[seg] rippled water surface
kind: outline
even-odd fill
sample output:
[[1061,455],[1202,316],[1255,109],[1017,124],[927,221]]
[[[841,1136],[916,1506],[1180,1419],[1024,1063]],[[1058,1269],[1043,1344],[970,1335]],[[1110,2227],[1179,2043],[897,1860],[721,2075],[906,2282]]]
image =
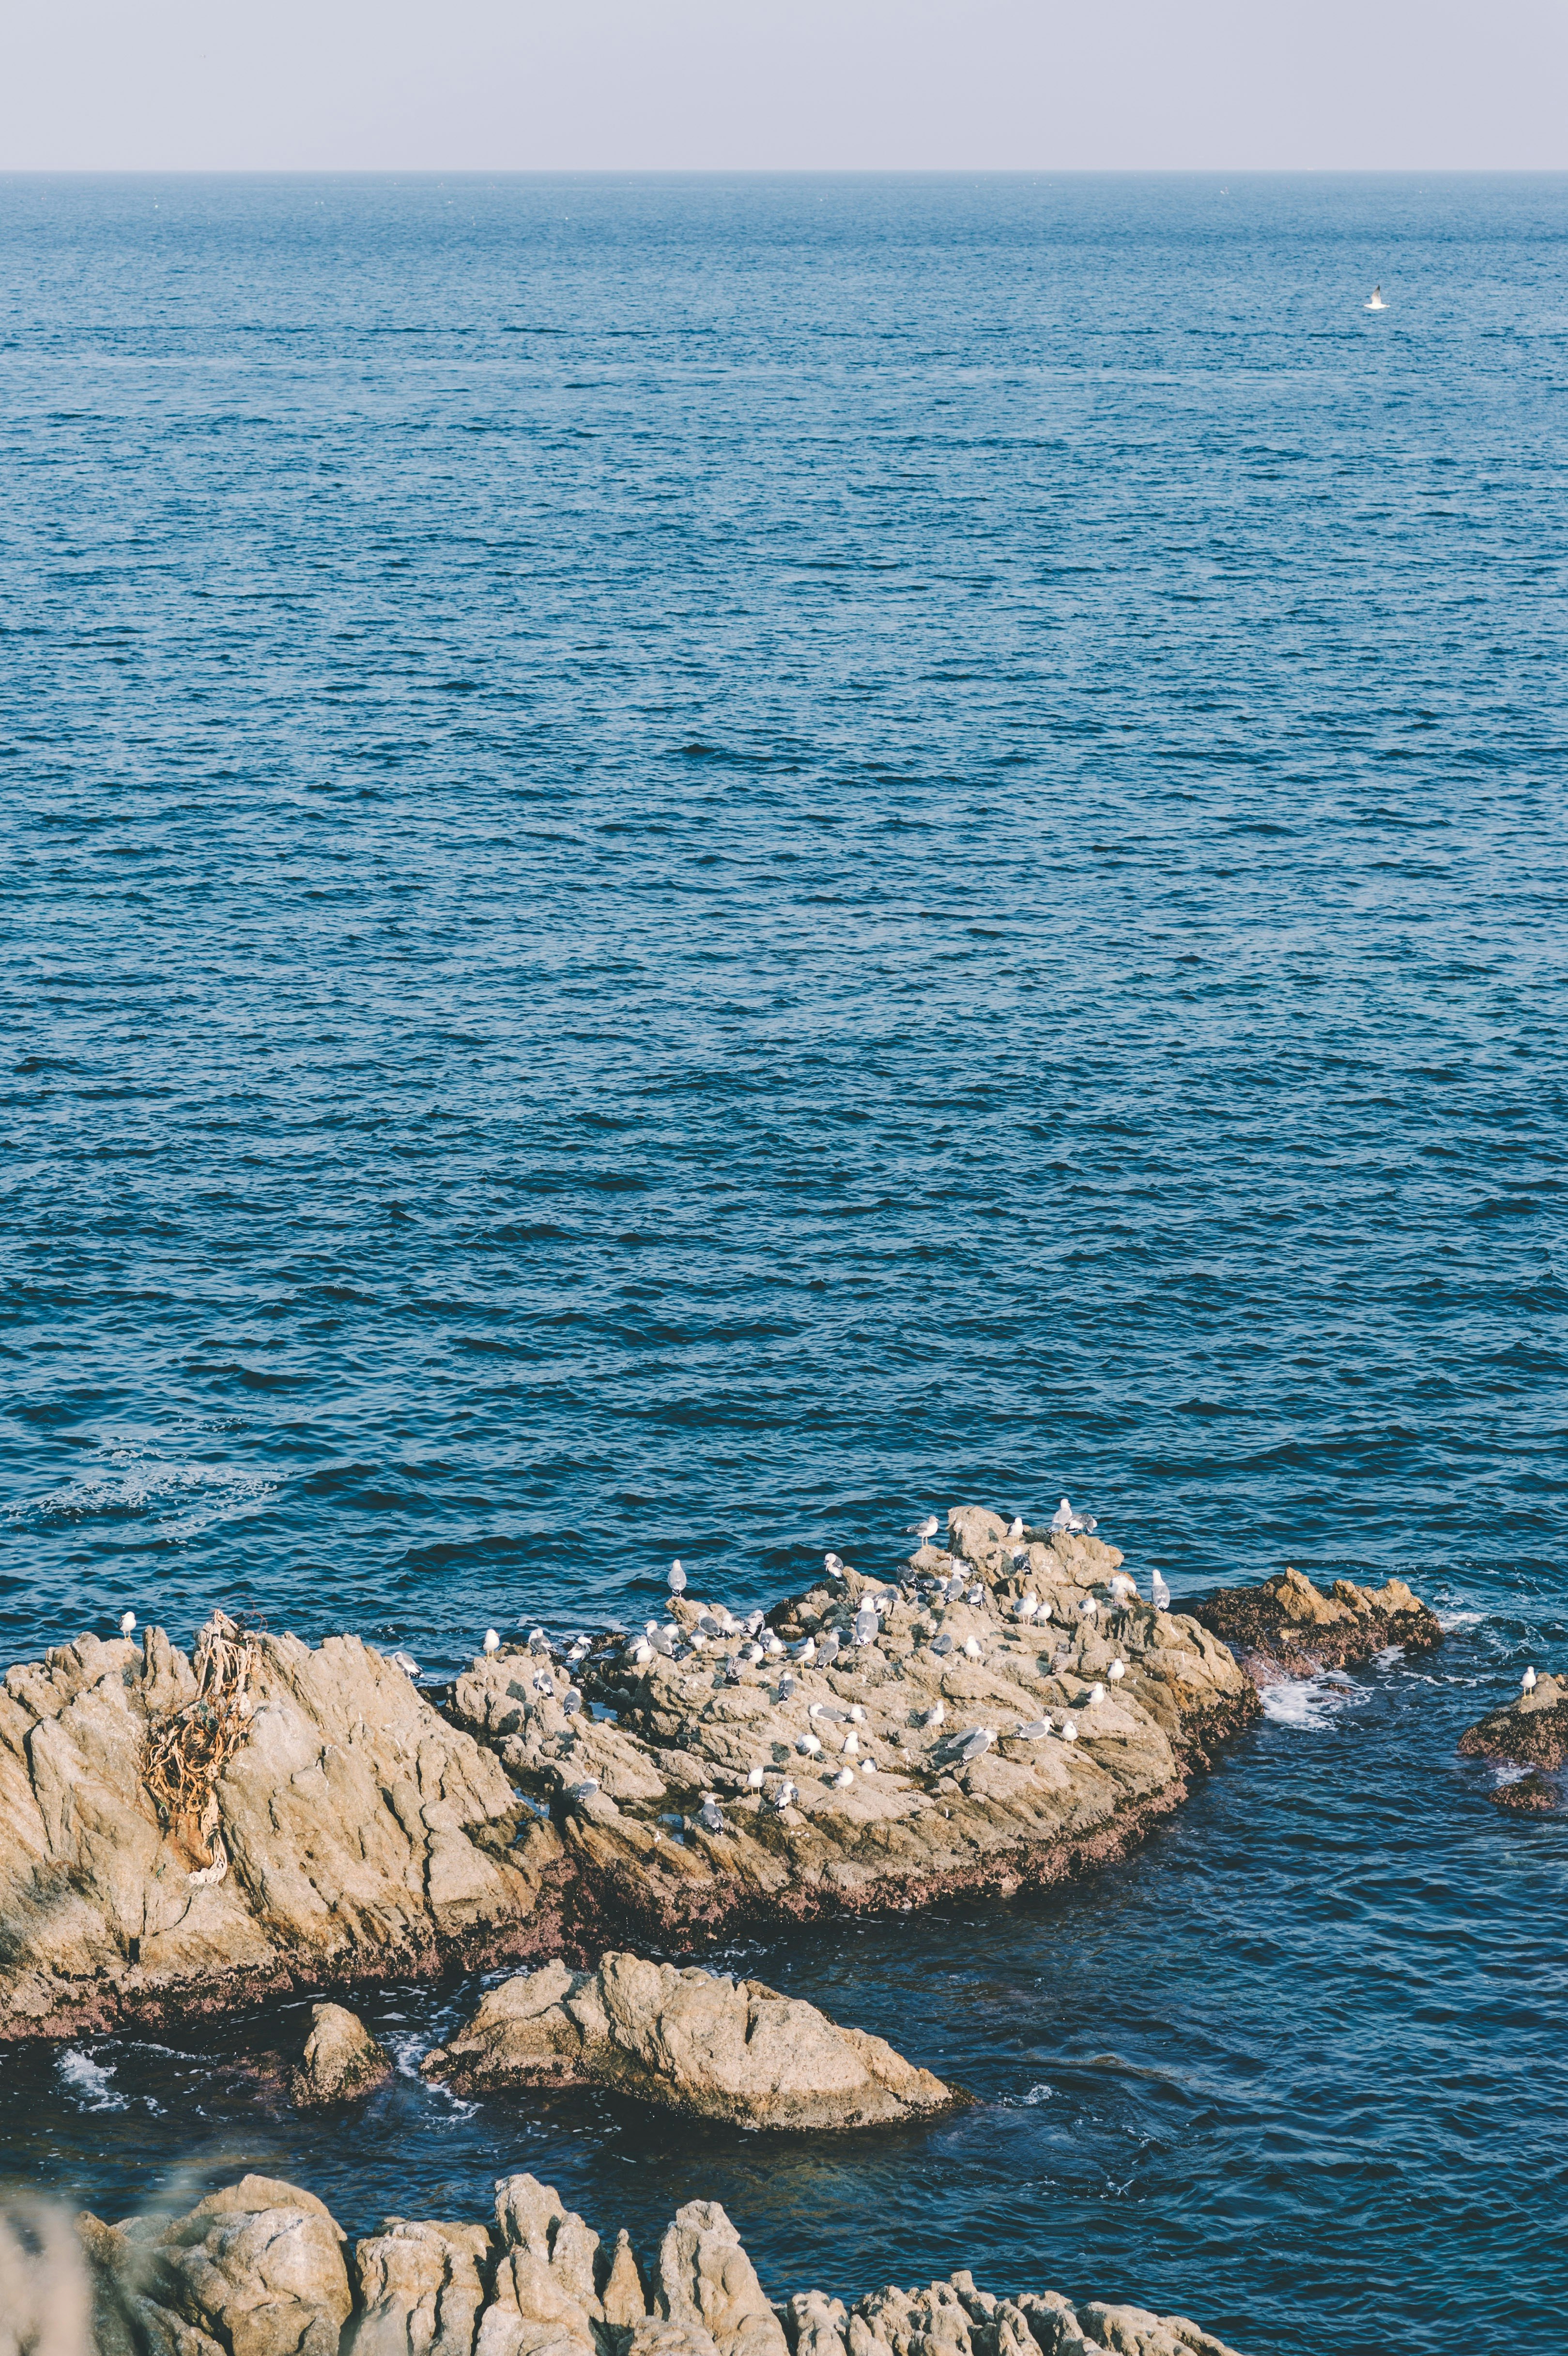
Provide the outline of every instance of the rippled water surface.
[[730,1602],[770,1600],[831,1546],[885,1569],[916,1513],[973,1497],[1039,1511],[1065,1488],[1180,1593],[1276,1567],[1411,1578],[1453,1623],[1442,1655],[1287,1695],[1139,1858],[1049,1901],[812,1933],[733,1959],[888,2035],[982,2099],[919,2135],[770,2144],[573,2098],[464,2106],[421,2089],[413,2062],[473,1990],[391,1992],[370,2008],[409,2064],[363,2126],[295,2119],[229,2067],[295,2034],[297,2007],[189,2040],[0,2057],[0,2160],[114,2213],[255,2163],[308,2180],[354,2228],[388,2212],[480,2214],[498,2168],[527,2165],[645,2243],[678,2198],[723,2198],[775,2293],[946,2271],[1184,2308],[1255,2355],[1561,2346],[1568,1820],[1508,1821],[1453,1742],[1533,1658],[1568,1667],[1563,1387],[1566,181],[57,181],[0,180],[0,662],[5,1308],[0,1656],[15,1659],[131,1608],[186,1638],[215,1601],[310,1634],[346,1626],[449,1669],[485,1626],[645,1613],[674,1551]]

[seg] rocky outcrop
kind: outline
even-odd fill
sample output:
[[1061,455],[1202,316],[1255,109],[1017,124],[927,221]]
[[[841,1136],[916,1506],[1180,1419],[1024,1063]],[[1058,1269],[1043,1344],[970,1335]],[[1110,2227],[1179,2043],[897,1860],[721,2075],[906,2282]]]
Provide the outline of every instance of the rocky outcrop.
[[1036,2289],[1004,2297],[977,2288],[967,2271],[912,2292],[888,2286],[848,2305],[818,2289],[771,2302],[722,2207],[695,2201],[676,2213],[650,2265],[640,2265],[624,2232],[611,2247],[538,2179],[521,2174],[497,2182],[495,2227],[391,2220],[345,2258],[342,2235],[318,2200],[292,2187],[251,2176],[173,2222],[135,2217],[117,2226],[79,2218],[80,2260],[60,2231],[10,2237],[0,2222],[0,2284],[15,2283],[13,2312],[26,2317],[65,2286],[73,2295],[48,2356],[1234,2356],[1222,2342],[1185,2319]]
[[1532,1770],[1522,1778],[1500,1783],[1491,1795],[1496,1805],[1512,1814],[1547,1813],[1558,1804],[1558,1788],[1549,1778],[1568,1763],[1568,1677],[1545,1675],[1507,1705],[1488,1714],[1462,1735],[1457,1747],[1461,1755]]
[[597,2083],[681,2113],[759,2127],[805,2129],[855,2127],[902,2120],[951,2105],[961,2097],[932,2073],[907,2062],[882,2040],[835,2024],[815,2008],[753,1981],[740,1981],[614,1953],[592,1972],[574,1972],[560,1961],[507,1981],[486,1994],[470,2023],[421,2065],[426,2074],[469,2088],[513,2083]]
[[351,2100],[384,2083],[391,2074],[391,2060],[355,2013],[333,2003],[318,2003],[312,2008],[312,2026],[301,2061],[291,2078],[290,2091],[296,2106],[304,2108],[328,2105]]
[[1191,1606],[1194,1619],[1223,1642],[1261,1685],[1315,1675],[1322,1669],[1358,1666],[1393,1645],[1416,1654],[1431,1651],[1442,1644],[1444,1633],[1435,1616],[1401,1580],[1390,1579],[1380,1588],[1360,1588],[1339,1579],[1326,1593],[1292,1567],[1255,1585],[1218,1590]]
[[749,1625],[685,1596],[651,1637],[603,1639],[574,1661],[575,1683],[542,1649],[502,1648],[456,1682],[453,1717],[497,1748],[514,1781],[550,1809],[572,1864],[609,1930],[668,1941],[844,1910],[903,1908],[963,1892],[1011,1894],[1121,1854],[1180,1801],[1194,1764],[1260,1711],[1255,1690],[1223,1646],[1192,1619],[1140,1602],[1115,1549],[1089,1537],[1026,1531],[1010,1539],[1000,1515],[968,1507],[951,1516],[947,1547],[923,1547],[894,1582],[845,1569]]
[[[210,1700],[210,1651],[192,1662],[155,1628],[137,1643],[84,1636],[0,1680],[0,2038],[69,2033],[222,2004],[270,1990],[491,1960],[498,1928],[510,1938],[507,1960],[560,1948],[549,1882],[560,1846],[519,1802],[494,1752],[437,1715],[399,1668],[351,1636],[311,1647],[291,1636],[246,1638],[244,1680]],[[233,1742],[203,1747],[208,1708],[226,1714]]]
[[583,1964],[613,1945],[697,1941],[836,1912],[897,1909],[1045,1885],[1123,1854],[1183,1799],[1191,1773],[1260,1712],[1255,1681],[1441,1640],[1435,1620],[1406,1588],[1317,1590],[1294,1572],[1177,1612],[1141,1601],[1116,1551],[1092,1536],[1023,1529],[974,1505],[950,1515],[945,1547],[923,1546],[890,1581],[844,1568],[746,1622],[686,1595],[652,1633],[580,1638],[563,1661],[544,1639],[476,1658],[438,1712],[398,1666],[358,1641],[250,1635],[216,1614],[190,1660],[155,1628],[137,1644],[83,1637],[0,1681],[0,2038],[98,2030],[268,1994],[564,1956]]

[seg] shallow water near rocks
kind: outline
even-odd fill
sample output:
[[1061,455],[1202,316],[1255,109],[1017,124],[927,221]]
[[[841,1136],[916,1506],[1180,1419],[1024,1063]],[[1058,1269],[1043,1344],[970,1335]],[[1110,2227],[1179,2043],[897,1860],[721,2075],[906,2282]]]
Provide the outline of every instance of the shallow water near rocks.
[[721,2198],[775,2295],[948,2272],[1180,2309],[1254,2355],[1560,2346],[1568,1817],[1508,1821],[1454,1740],[1535,1660],[1563,1667],[1564,650],[1558,412],[1567,337],[1563,181],[0,181],[4,669],[5,1391],[0,1656],[14,1660],[132,1608],[186,1640],[215,1601],[314,1636],[346,1626],[448,1674],[485,1630],[646,1617],[672,1553],[731,1604],[773,1601],[833,1547],[881,1571],[920,1514],[969,1499],[1044,1513],[1064,1488],[1180,1596],[1275,1568],[1411,1580],[1451,1624],[1443,1653],[1268,1694],[1265,1719],[1136,1858],[1041,1901],[823,1928],[722,1959],[815,1999],[972,2089],[976,2106],[917,2134],[775,2141],[670,2122],[585,2096],[460,2104],[421,2084],[416,2060],[475,1990],[388,1990],[365,2007],[407,2066],[361,2113],[302,2120],[235,2069],[298,2039],[304,2000],[187,2035],[0,2052],[0,2169],[112,2213],[189,2197],[249,2165],[308,2182],[352,2231],[389,2212],[483,2216],[496,2172],[526,2166],[645,2249],[678,2200]]

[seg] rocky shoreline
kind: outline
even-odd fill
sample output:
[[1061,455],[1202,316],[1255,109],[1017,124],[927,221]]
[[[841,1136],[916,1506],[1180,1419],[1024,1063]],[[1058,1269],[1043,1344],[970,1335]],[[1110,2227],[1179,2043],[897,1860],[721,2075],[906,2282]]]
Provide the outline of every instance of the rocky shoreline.
[[218,1613],[188,1658],[155,1628],[135,1642],[83,1636],[0,1680],[0,2039],[69,2036],[171,2022],[290,1990],[337,1990],[558,1959],[586,1967],[614,1947],[685,1948],[837,1912],[906,1911],[958,1896],[1004,1898],[1121,1857],[1181,1803],[1196,1773],[1260,1715],[1259,1681],[1441,1638],[1435,1619],[1406,1589],[1317,1590],[1294,1572],[1177,1612],[1142,1600],[1115,1549],[1085,1534],[1034,1529],[972,1506],[950,1515],[946,1546],[922,1545],[894,1580],[867,1579],[835,1557],[807,1590],[744,1618],[682,1593],[645,1630],[493,1647],[433,1700],[396,1663],[348,1635],[318,1645],[240,1629]]
[[1235,2356],[1221,2340],[1186,2319],[1046,2289],[991,2294],[964,2270],[920,2289],[884,2287],[848,2303],[817,2288],[770,2300],[722,2207],[699,2200],[679,2209],[650,2258],[640,2260],[624,2230],[608,2244],[549,2187],[524,2174],[497,2179],[494,2225],[393,2219],[353,2244],[315,2195],[253,2174],[207,2197],[184,2216],[135,2216],[112,2225],[84,2213],[71,2225],[50,2212],[0,2220],[0,2346],[61,2356]]
[[1520,1777],[1500,1783],[1491,1794],[1494,1804],[1509,1814],[1531,1815],[1553,1812],[1564,1797],[1555,1778],[1568,1762],[1568,1677],[1531,1673],[1531,1683],[1515,1699],[1488,1715],[1460,1736],[1459,1755],[1526,1770]]

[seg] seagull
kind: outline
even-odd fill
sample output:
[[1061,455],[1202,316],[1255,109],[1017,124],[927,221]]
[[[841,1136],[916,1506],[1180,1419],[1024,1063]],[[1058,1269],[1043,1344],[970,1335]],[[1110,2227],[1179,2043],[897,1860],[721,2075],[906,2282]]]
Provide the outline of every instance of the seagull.
[[1114,1599],[1119,1603],[1125,1603],[1136,1599],[1136,1590],[1135,1583],[1125,1573],[1116,1572],[1109,1582]]
[[933,1515],[919,1525],[911,1526],[907,1534],[916,1535],[923,1543],[927,1543],[935,1537],[940,1526],[938,1517]]
[[640,1667],[648,1665],[654,1657],[654,1650],[652,1644],[645,1639],[640,1638],[632,1645],[630,1656],[634,1665]]
[[392,1663],[410,1677],[417,1677],[421,1673],[420,1665],[407,1651],[399,1650],[394,1652],[390,1656]]
[[573,1715],[581,1711],[582,1705],[582,1696],[580,1689],[573,1686],[569,1686],[562,1697],[562,1707],[567,1715]]
[[842,1753],[852,1757],[859,1752],[859,1737],[852,1730],[845,1734],[842,1745]]
[[534,1690],[548,1698],[553,1698],[555,1695],[555,1687],[553,1680],[547,1671],[541,1671],[536,1674],[532,1681]]
[[1078,1525],[1067,1496],[1063,1496],[1055,1514],[1052,1517],[1050,1526],[1053,1533],[1071,1531]]
[[1052,1608],[1049,1600],[1042,1600],[1038,1606],[1036,1616],[1038,1622],[1042,1625],[1050,1622],[1051,1618]]
[[963,1646],[963,1652],[967,1658],[973,1661],[977,1661],[982,1657],[983,1648],[974,1636],[966,1638]]
[[924,1716],[923,1722],[926,1727],[938,1728],[945,1721],[945,1705],[940,1698]]
[[940,1656],[945,1657],[954,1648],[954,1638],[944,1631],[934,1639],[932,1649]]
[[1165,1580],[1156,1569],[1151,1574],[1151,1600],[1156,1610],[1163,1612],[1168,1609],[1171,1600],[1171,1592]]
[[744,1657],[752,1665],[761,1665],[764,1656],[763,1648],[759,1644],[753,1643],[744,1648]]
[[808,1664],[816,1656],[817,1647],[814,1637],[808,1634],[795,1649],[795,1657],[804,1664]]
[[1075,1741],[1077,1738],[1077,1728],[1072,1718],[1065,1718],[1062,1722],[1061,1734],[1063,1740],[1070,1742]]
[[136,1618],[134,1612],[127,1610],[122,1616],[119,1623],[122,1635],[127,1638],[133,1633],[136,1626]]
[[493,1627],[486,1630],[483,1641],[483,1649],[486,1655],[494,1655],[499,1648],[501,1640],[496,1630]]
[[858,1646],[864,1647],[874,1642],[879,1631],[879,1622],[877,1613],[868,1607],[857,1613],[854,1624],[854,1641]]
[[1526,1667],[1521,1678],[1521,1687],[1527,1693],[1533,1691],[1537,1683],[1537,1674],[1533,1665]]
[[685,1591],[687,1585],[687,1575],[680,1560],[677,1558],[673,1561],[668,1576],[668,1585],[672,1592],[678,1595]]
[[1381,295],[1380,284],[1375,285],[1371,295],[1363,306],[1369,312],[1384,310],[1387,306]]
[[957,1744],[957,1757],[965,1762],[972,1761],[981,1755],[996,1740],[995,1730],[982,1727],[972,1730]]
[[830,1551],[825,1555],[824,1561],[825,1569],[828,1576],[835,1578],[844,1577],[845,1568],[842,1559],[837,1553]]
[[782,1641],[774,1631],[769,1630],[764,1641],[763,1649],[768,1656],[773,1657],[782,1654],[785,1648]]
[[1097,1601],[1092,1595],[1080,1601],[1078,1608],[1081,1618],[1086,1621],[1092,1619],[1096,1615],[1098,1609]]
[[762,1791],[764,1782],[764,1767],[758,1765],[752,1768],[748,1775],[748,1789],[754,1791]]
[[853,1770],[847,1767],[840,1770],[833,1779],[837,1789],[848,1789],[853,1786],[855,1780]]
[[1039,1598],[1031,1591],[1022,1595],[1016,1607],[1016,1618],[1027,1622],[1033,1620],[1039,1610]]
[[776,1811],[781,1813],[792,1805],[798,1797],[798,1788],[786,1778],[780,1785],[773,1796],[773,1804]]
[[798,1739],[795,1746],[797,1752],[804,1756],[814,1757],[819,1755],[822,1750],[822,1744],[819,1738],[809,1732],[805,1732]]
[[1118,1681],[1125,1676],[1125,1665],[1119,1657],[1111,1662],[1107,1674],[1110,1680]]
[[838,1631],[831,1631],[819,1648],[819,1656],[825,1666],[831,1664],[836,1657],[840,1648],[841,1641]]
[[1015,1540],[1023,1537],[1024,1527],[1021,1517],[1015,1516],[1006,1535],[1009,1540]]
[[1102,1683],[1096,1681],[1092,1687],[1089,1699],[1091,1705],[1098,1705],[1104,1702],[1106,1697],[1106,1687]]
[[699,1814],[699,1820],[703,1827],[711,1835],[722,1834],[725,1829],[724,1820],[717,1802],[710,1796],[703,1802]]
[[865,1722],[866,1713],[863,1707],[858,1704],[853,1704],[849,1709],[848,1716],[851,1722],[859,1726]]
[[1034,1740],[1043,1739],[1051,1730],[1052,1721],[1049,1714],[1030,1721],[1020,1722],[1017,1730],[1017,1739]]
[[1073,1525],[1085,1534],[1092,1535],[1097,1530],[1098,1525],[1097,1519],[1092,1515],[1086,1515]]
[[793,1675],[786,1673],[781,1676],[779,1683],[778,1697],[781,1702],[787,1700],[796,1688],[797,1681]]

